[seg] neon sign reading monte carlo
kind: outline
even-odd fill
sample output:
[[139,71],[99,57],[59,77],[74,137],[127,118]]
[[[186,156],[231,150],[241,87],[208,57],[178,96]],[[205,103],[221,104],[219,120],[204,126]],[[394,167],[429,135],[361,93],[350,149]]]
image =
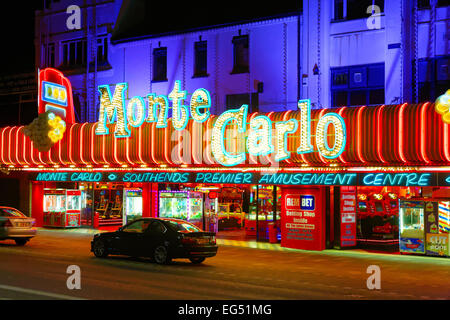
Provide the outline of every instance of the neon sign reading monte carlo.
[[[180,90],[180,81],[176,81],[173,89],[168,96],[152,94],[147,95],[147,105],[143,97],[137,96],[132,98],[125,107],[125,92],[128,87],[127,83],[116,84],[113,96],[109,85],[99,86],[100,98],[99,118],[95,134],[100,135],[110,134],[106,123],[116,123],[114,135],[117,138],[128,138],[131,134],[130,127],[138,128],[146,122],[151,123],[156,123],[156,128],[167,128],[168,122],[169,99],[172,104],[172,125],[175,130],[181,131],[185,129],[191,117],[196,123],[202,123],[209,119],[211,103],[210,93],[202,88],[195,90],[191,97],[189,107],[183,104],[188,92]],[[233,166],[243,163],[246,159],[246,152],[234,154],[227,151],[225,147],[225,131],[228,125],[233,122],[238,126],[238,133],[246,133],[248,127],[246,147],[248,153],[254,156],[266,156],[275,152],[275,161],[281,161],[290,158],[290,153],[287,149],[287,138],[289,134],[294,134],[300,128],[300,145],[297,150],[298,154],[310,153],[314,151],[311,141],[311,108],[308,100],[300,100],[298,104],[300,115],[300,121],[293,119],[272,123],[271,119],[264,115],[259,115],[247,122],[248,105],[243,105],[237,109],[226,111],[217,118],[212,129],[211,142],[212,153],[217,162],[225,166]],[[318,120],[315,135],[316,146],[320,154],[327,159],[334,159],[340,156],[344,150],[346,143],[346,128],[344,120],[341,116],[335,113],[327,113]],[[335,137],[334,145],[330,146],[328,142],[327,134],[330,124],[334,127]],[[273,143],[273,138],[275,138],[276,149]]]

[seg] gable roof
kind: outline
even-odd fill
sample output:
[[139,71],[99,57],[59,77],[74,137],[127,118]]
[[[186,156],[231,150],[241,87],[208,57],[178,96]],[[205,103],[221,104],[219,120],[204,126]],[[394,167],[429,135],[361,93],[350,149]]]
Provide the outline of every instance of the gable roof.
[[220,27],[228,25],[239,24],[272,18],[288,16],[299,14],[302,6],[300,0],[279,1],[275,4],[268,5],[266,1],[244,0],[230,0],[219,2],[202,0],[173,2],[167,1],[129,0],[123,0],[119,15],[113,31],[111,41],[114,43],[118,43],[136,40],[189,32]]

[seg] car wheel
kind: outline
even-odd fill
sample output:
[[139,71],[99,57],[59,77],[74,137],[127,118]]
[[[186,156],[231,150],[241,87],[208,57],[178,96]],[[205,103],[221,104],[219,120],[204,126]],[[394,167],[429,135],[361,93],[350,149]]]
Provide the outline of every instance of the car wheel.
[[161,264],[166,264],[170,263],[171,259],[169,256],[169,255],[168,251],[166,247],[162,245],[156,247],[153,254],[153,259],[156,263]]
[[205,262],[205,258],[204,257],[201,257],[197,258],[189,258],[190,261],[194,264],[199,264],[203,262],[204,260]]
[[108,255],[107,249],[105,244],[104,241],[100,240],[98,240],[94,242],[93,248],[93,252],[96,257],[101,258],[107,257]]
[[16,244],[16,245],[20,246],[24,246],[28,241],[28,239],[14,239],[14,240]]

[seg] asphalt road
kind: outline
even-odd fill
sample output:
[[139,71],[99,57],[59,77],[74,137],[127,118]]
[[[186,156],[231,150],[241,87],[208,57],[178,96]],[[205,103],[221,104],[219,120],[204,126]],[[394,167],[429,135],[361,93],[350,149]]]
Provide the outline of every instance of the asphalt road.
[[[331,251],[322,253],[289,251],[275,251],[227,246],[220,246],[218,255],[199,265],[193,265],[187,260],[176,260],[170,265],[157,265],[148,260],[115,256],[104,259],[95,258],[90,251],[91,235],[48,231],[40,231],[37,237],[23,247],[17,247],[13,241],[0,241],[0,300],[17,299],[175,299],[201,299],[356,299],[441,299],[450,300],[450,259],[442,258],[370,254]],[[366,282],[369,275],[366,268],[371,265],[378,265],[381,271],[381,289],[368,290]],[[78,265],[81,271],[81,289],[69,290],[66,283],[69,276],[66,272],[69,265]]]

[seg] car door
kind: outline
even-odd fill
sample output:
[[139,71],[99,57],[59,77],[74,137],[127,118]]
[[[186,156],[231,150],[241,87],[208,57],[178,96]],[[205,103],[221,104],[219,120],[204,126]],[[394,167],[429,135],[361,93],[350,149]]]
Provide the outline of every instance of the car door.
[[137,256],[138,251],[137,247],[142,240],[143,233],[144,229],[142,229],[148,225],[142,220],[137,220],[125,226],[119,231],[115,238],[115,246],[120,254],[133,256]]
[[146,240],[147,254],[151,255],[156,247],[161,244],[165,244],[166,241],[167,243],[167,235],[166,237],[167,232],[167,228],[160,221],[154,220],[149,226],[145,234],[146,234]]

